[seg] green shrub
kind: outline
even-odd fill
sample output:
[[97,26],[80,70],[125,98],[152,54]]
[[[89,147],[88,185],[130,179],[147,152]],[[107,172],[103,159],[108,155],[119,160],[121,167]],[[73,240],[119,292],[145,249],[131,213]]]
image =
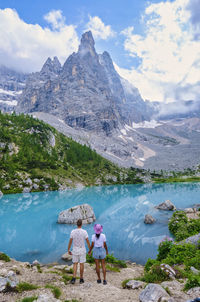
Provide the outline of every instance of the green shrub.
[[86,262],[91,264],[95,263],[94,257],[93,256],[91,252],[91,255],[86,254]]
[[29,291],[34,290],[38,288],[39,288],[39,286],[25,282],[22,282],[17,285],[16,290],[20,293],[24,291]]
[[64,283],[66,284],[70,283],[68,282],[72,280],[72,276],[68,276],[67,274],[63,274],[62,277]]
[[200,274],[198,275],[191,274],[188,278],[188,279],[184,287],[184,290],[189,290],[191,288],[196,287],[200,287]]
[[21,300],[21,302],[34,302],[32,301],[37,300],[37,297],[35,296],[31,297],[26,297]]
[[105,259],[106,262],[109,263],[110,263],[122,268],[126,268],[127,266],[128,265],[124,262],[126,261],[120,260],[118,259],[113,256],[113,254],[108,254]]
[[169,229],[175,237],[177,241],[178,241],[182,240],[199,233],[200,231],[200,218],[198,219],[194,219],[188,220],[188,219],[185,212],[181,211],[178,211],[174,212],[168,226],[169,226]]
[[171,249],[173,245],[173,241],[169,238],[167,237],[159,244],[158,251],[157,260],[160,261],[166,258]]
[[164,261],[168,264],[170,265],[179,264],[184,264],[187,266],[191,263],[192,259],[196,257],[197,250],[195,246],[195,245],[188,243],[185,243],[181,244],[175,244],[173,245]]
[[42,270],[39,264],[36,265],[38,266],[36,266],[39,273],[42,273]]
[[150,271],[150,270],[152,266],[152,265],[156,264],[159,265],[160,263],[160,262],[154,259],[148,258],[147,262],[146,263],[144,268],[146,272]]
[[120,269],[118,267],[106,264],[106,269],[110,271],[116,272],[120,272]]
[[61,295],[62,294],[60,288],[52,285],[47,284],[45,287],[46,288],[52,289],[51,290],[55,298],[58,299]]
[[6,262],[10,262],[11,260],[9,256],[8,257],[5,253],[1,253],[0,251],[0,260],[2,260]]
[[[127,263],[126,265],[125,261],[121,260],[118,259],[113,256],[113,254],[108,254],[105,259],[106,262],[112,264],[113,264],[118,267],[125,268],[127,267]],[[86,262],[91,264],[95,263],[95,259],[94,259],[92,254],[90,255],[87,254],[86,257]]]
[[167,273],[161,269],[160,265],[156,264],[154,264],[148,272],[145,272],[143,277],[139,278],[142,281],[149,283],[158,283],[169,280],[170,279]]

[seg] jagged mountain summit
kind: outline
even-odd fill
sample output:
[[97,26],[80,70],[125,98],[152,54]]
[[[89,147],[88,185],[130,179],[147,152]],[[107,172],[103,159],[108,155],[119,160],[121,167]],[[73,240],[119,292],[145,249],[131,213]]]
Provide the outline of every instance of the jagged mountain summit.
[[52,61],[49,57],[39,73],[31,74],[28,80],[17,107],[17,111],[26,113],[35,112],[45,112],[55,115],[60,118],[68,125],[74,128],[110,135],[123,127],[125,123],[131,126],[132,122],[139,122],[150,119],[150,115],[147,109],[147,105],[142,99],[137,89],[132,86],[132,93],[127,92],[130,88],[120,77],[115,70],[110,55],[105,51],[101,56],[96,53],[94,40],[91,31],[84,33],[77,53],[70,54],[62,68],[57,58]]
[[153,116],[161,111],[165,113],[165,109],[157,103],[153,104],[143,100],[137,88],[124,79],[122,79],[116,71],[109,53],[97,54],[92,34],[90,31],[83,34],[78,52],[70,55],[62,67],[56,56],[52,59],[48,58],[40,72],[30,74],[16,108],[17,112],[29,113],[41,119],[50,124],[66,135],[71,137],[77,141],[90,146],[103,156],[122,166],[131,167],[129,166],[148,168],[152,170],[180,170],[198,165],[200,161],[200,120],[197,115],[189,115],[187,119],[179,120],[152,121]]

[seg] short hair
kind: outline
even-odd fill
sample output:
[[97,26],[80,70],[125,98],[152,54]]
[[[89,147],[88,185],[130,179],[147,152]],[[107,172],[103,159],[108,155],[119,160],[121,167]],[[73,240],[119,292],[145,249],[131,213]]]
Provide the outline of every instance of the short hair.
[[77,222],[77,226],[82,226],[82,219],[78,219]]

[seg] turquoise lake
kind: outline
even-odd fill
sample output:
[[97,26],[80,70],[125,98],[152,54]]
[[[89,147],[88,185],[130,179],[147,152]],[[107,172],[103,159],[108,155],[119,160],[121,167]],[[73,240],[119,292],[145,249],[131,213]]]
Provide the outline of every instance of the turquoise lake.
[[[108,186],[85,188],[81,190],[74,190],[50,192],[4,195],[0,200],[0,250],[6,253],[10,256],[21,261],[32,261],[36,259],[42,263],[48,263],[60,260],[61,255],[65,253],[67,248],[70,233],[75,225],[65,225],[57,224],[58,214],[63,210],[76,205],[86,203],[90,204],[93,208],[97,219],[96,222],[102,224],[107,238],[107,242],[109,253],[113,253],[115,257],[126,260],[130,260],[142,264],[150,257],[155,258],[157,253],[157,248],[159,243],[166,235],[171,236],[168,230],[168,220],[173,212],[161,211],[153,207],[169,198],[179,210],[186,207],[190,207],[200,202],[200,183],[179,183],[175,184],[160,184],[128,185]],[[147,213],[152,215],[158,220],[154,225],[144,225],[144,217]],[[93,224],[84,226],[88,232],[90,239],[93,232]]]

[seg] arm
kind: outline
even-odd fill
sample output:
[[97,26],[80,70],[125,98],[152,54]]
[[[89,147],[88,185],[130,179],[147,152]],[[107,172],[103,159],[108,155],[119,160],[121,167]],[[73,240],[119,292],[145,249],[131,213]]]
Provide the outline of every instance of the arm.
[[70,250],[72,243],[73,239],[71,238],[70,238],[68,246],[68,254],[71,255],[72,255],[72,252]]
[[90,247],[90,249],[88,253],[90,256],[91,254],[91,252],[94,246],[94,242],[93,241]]
[[108,250],[106,242],[104,242],[104,247],[106,251],[106,255],[108,255]]
[[90,251],[90,243],[88,238],[86,238],[87,246],[88,244],[88,248]]

